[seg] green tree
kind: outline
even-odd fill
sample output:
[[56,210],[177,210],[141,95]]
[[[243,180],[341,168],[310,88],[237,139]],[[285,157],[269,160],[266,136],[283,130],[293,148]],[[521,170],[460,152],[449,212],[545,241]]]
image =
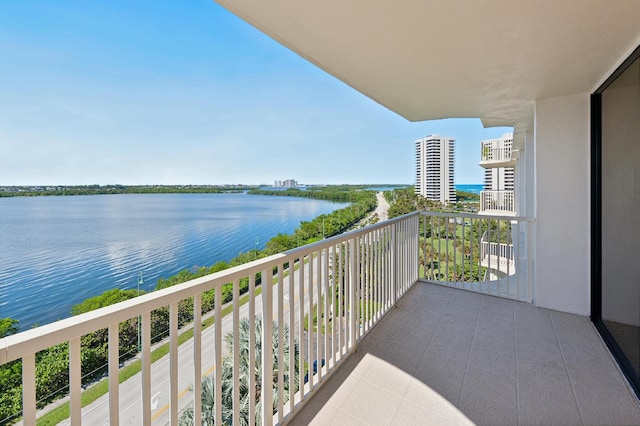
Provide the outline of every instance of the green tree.
[[[117,289],[108,290],[97,296],[89,298],[78,304],[73,306],[71,314],[76,315],[84,313],[107,306],[123,301],[131,299],[138,296],[137,290],[123,290],[116,288]],[[140,291],[142,295],[144,292]]]
[[[21,378],[22,368],[21,360],[16,360],[0,366],[0,424],[5,424],[5,421],[17,413],[21,412],[22,394]],[[19,321],[12,318],[2,318],[0,321],[0,338],[19,332]]]
[[275,254],[289,250],[296,247],[296,240],[294,236],[280,233],[278,235],[270,239],[266,244],[266,250],[269,255]]
[[[249,340],[251,324],[247,318],[243,318],[240,322],[238,332],[240,358],[239,365],[235,367],[239,374],[240,390],[240,417],[236,422],[233,418],[233,373],[234,369],[233,360],[233,333],[228,333],[225,337],[225,342],[229,352],[223,357],[221,374],[222,390],[222,411],[221,416],[224,424],[239,424],[245,426],[249,426],[249,398],[253,397],[256,405],[256,423],[261,423],[260,417],[262,409],[261,404],[262,368],[262,322],[260,318],[255,319],[255,346],[251,348]],[[288,401],[291,394],[296,392],[299,386],[298,377],[299,355],[297,343],[294,347],[295,376],[294,389],[289,389],[289,362],[290,358],[289,335],[289,327],[285,324],[281,327],[274,321],[272,334],[273,360],[273,412],[277,411],[278,401],[278,371],[283,370],[283,404]],[[204,378],[202,384],[202,414],[201,425],[206,426],[211,426],[215,424],[215,371],[214,374]],[[192,404],[182,414],[179,420],[180,425],[192,425],[199,423],[194,417]],[[284,344],[283,349],[283,358],[279,360],[279,334],[281,330]],[[254,370],[250,370],[249,361],[249,352],[254,350],[255,362]],[[255,380],[255,387],[251,390],[249,380],[252,374]]]
[[17,333],[19,330],[19,321],[12,318],[6,317],[8,318],[0,318],[0,338],[1,338]]

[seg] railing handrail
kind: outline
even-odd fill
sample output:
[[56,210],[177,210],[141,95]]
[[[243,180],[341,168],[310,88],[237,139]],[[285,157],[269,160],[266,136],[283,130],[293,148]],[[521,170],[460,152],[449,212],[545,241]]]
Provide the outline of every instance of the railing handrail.
[[420,214],[422,212],[416,211],[407,214],[370,225],[367,225],[366,227],[350,231],[306,245],[292,249],[282,253],[284,255],[293,257],[294,259],[300,257],[300,253],[305,253],[319,250],[334,245],[338,242],[362,235],[374,230],[386,227],[395,223],[403,221],[413,216]]
[[513,190],[496,190],[490,189],[492,190],[481,190],[481,193],[502,193],[506,194],[511,193],[515,193],[515,191]]
[[470,213],[458,213],[440,212],[422,211],[418,213],[422,216],[427,216],[444,217],[459,218],[482,219],[509,220],[531,222],[535,222],[535,218],[531,217],[521,216],[510,216],[506,217],[502,215],[481,215]]

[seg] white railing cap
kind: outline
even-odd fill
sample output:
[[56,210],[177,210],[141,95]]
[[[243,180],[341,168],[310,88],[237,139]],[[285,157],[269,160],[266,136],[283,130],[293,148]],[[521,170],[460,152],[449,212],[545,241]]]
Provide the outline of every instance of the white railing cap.
[[475,214],[471,213],[455,212],[452,213],[448,212],[440,212],[422,211],[419,213],[423,216],[448,217],[453,218],[485,219],[506,220],[512,221],[535,222],[535,218],[530,217],[518,216],[483,215]]

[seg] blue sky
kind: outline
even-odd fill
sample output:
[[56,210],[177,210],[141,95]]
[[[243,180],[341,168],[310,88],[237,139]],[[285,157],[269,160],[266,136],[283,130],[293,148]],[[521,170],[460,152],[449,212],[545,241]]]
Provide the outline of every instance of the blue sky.
[[305,183],[412,183],[415,175],[414,140],[435,133],[456,138],[456,183],[481,183],[483,174],[479,164],[479,140],[501,136],[508,128],[483,129],[479,120],[445,120],[410,123],[302,59],[209,0],[177,1],[93,1],[19,0],[0,3],[0,185],[72,184],[183,184],[266,183],[289,178]]

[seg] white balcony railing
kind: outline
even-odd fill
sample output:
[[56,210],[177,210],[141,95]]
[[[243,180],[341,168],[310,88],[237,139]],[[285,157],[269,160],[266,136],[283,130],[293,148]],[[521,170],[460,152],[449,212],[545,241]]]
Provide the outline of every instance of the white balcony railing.
[[[198,419],[205,413],[215,413],[207,424],[240,423],[241,416],[249,424],[283,422],[292,415],[355,347],[358,342],[418,279],[418,214],[412,214],[233,268],[110,306],[0,339],[0,365],[16,360],[22,363],[23,407],[22,416],[25,425],[35,424],[37,402],[40,396],[36,390],[36,352],[69,341],[69,375],[70,419],[72,424],[141,423],[177,424],[180,417]],[[83,391],[81,337],[101,329],[108,329],[108,399],[101,405],[81,408],[81,395]],[[141,316],[141,374],[119,385],[119,324]],[[168,363],[151,361],[152,311],[169,308]],[[178,314],[186,299],[192,307],[193,337],[181,345],[179,341]],[[212,293],[215,304],[213,325],[203,329],[202,315],[203,297]],[[248,351],[248,359],[242,359],[242,348],[239,335],[243,320],[249,323],[248,348],[262,348]],[[139,390],[122,402],[123,389],[129,382]],[[231,285],[232,301],[223,306],[223,287],[227,293]],[[213,401],[202,390],[203,380],[213,389]],[[242,361],[259,374],[241,374]],[[249,289],[241,299],[240,289],[245,283]],[[233,363],[232,368],[224,369],[227,362]],[[211,378],[203,377],[204,372],[212,374]],[[225,370],[232,376],[223,378]],[[12,420],[0,419],[1,424]]]
[[420,228],[420,278],[427,281],[492,295],[530,302],[532,297],[531,282],[531,251],[528,237],[532,220],[528,218],[446,213],[422,212]]
[[512,160],[512,149],[513,141],[500,141],[490,140],[490,141],[481,141],[481,162],[508,162]]
[[[491,234],[488,229],[482,234],[480,248],[481,266],[489,269],[493,271],[497,271],[504,276],[515,274],[516,270],[515,265],[514,247],[509,234],[504,236],[508,242],[493,242]],[[497,239],[500,240],[500,235]]]
[[[0,339],[0,365],[20,361],[22,370],[23,420],[26,425],[35,424],[39,395],[36,389],[36,353],[68,341],[69,353],[68,385],[71,424],[138,423],[178,424],[179,419],[200,419],[203,415],[212,417],[207,423],[240,422],[268,424],[286,422],[306,403],[313,393],[356,347],[358,343],[412,285],[420,279],[474,291],[527,301],[531,300],[530,260],[528,242],[530,219],[443,213],[414,213],[148,294],[120,303]],[[108,333],[108,395],[86,407],[80,406],[83,387],[81,337],[105,328]],[[120,325],[141,317],[141,373],[119,384],[120,366],[119,357]],[[483,261],[482,235],[487,243],[511,243],[514,273],[502,279],[488,279]],[[151,331],[155,312],[162,308],[169,316],[168,355],[152,363]],[[214,300],[214,310],[203,313],[204,300]],[[191,324],[179,329],[179,322],[188,314]],[[188,339],[182,334],[188,329],[194,335]],[[208,316],[213,317],[213,324],[202,320]],[[13,419],[0,419],[3,424]]]
[[483,190],[480,194],[480,208],[481,212],[489,211],[490,212],[496,212],[515,213],[515,195],[514,191],[488,190]]

